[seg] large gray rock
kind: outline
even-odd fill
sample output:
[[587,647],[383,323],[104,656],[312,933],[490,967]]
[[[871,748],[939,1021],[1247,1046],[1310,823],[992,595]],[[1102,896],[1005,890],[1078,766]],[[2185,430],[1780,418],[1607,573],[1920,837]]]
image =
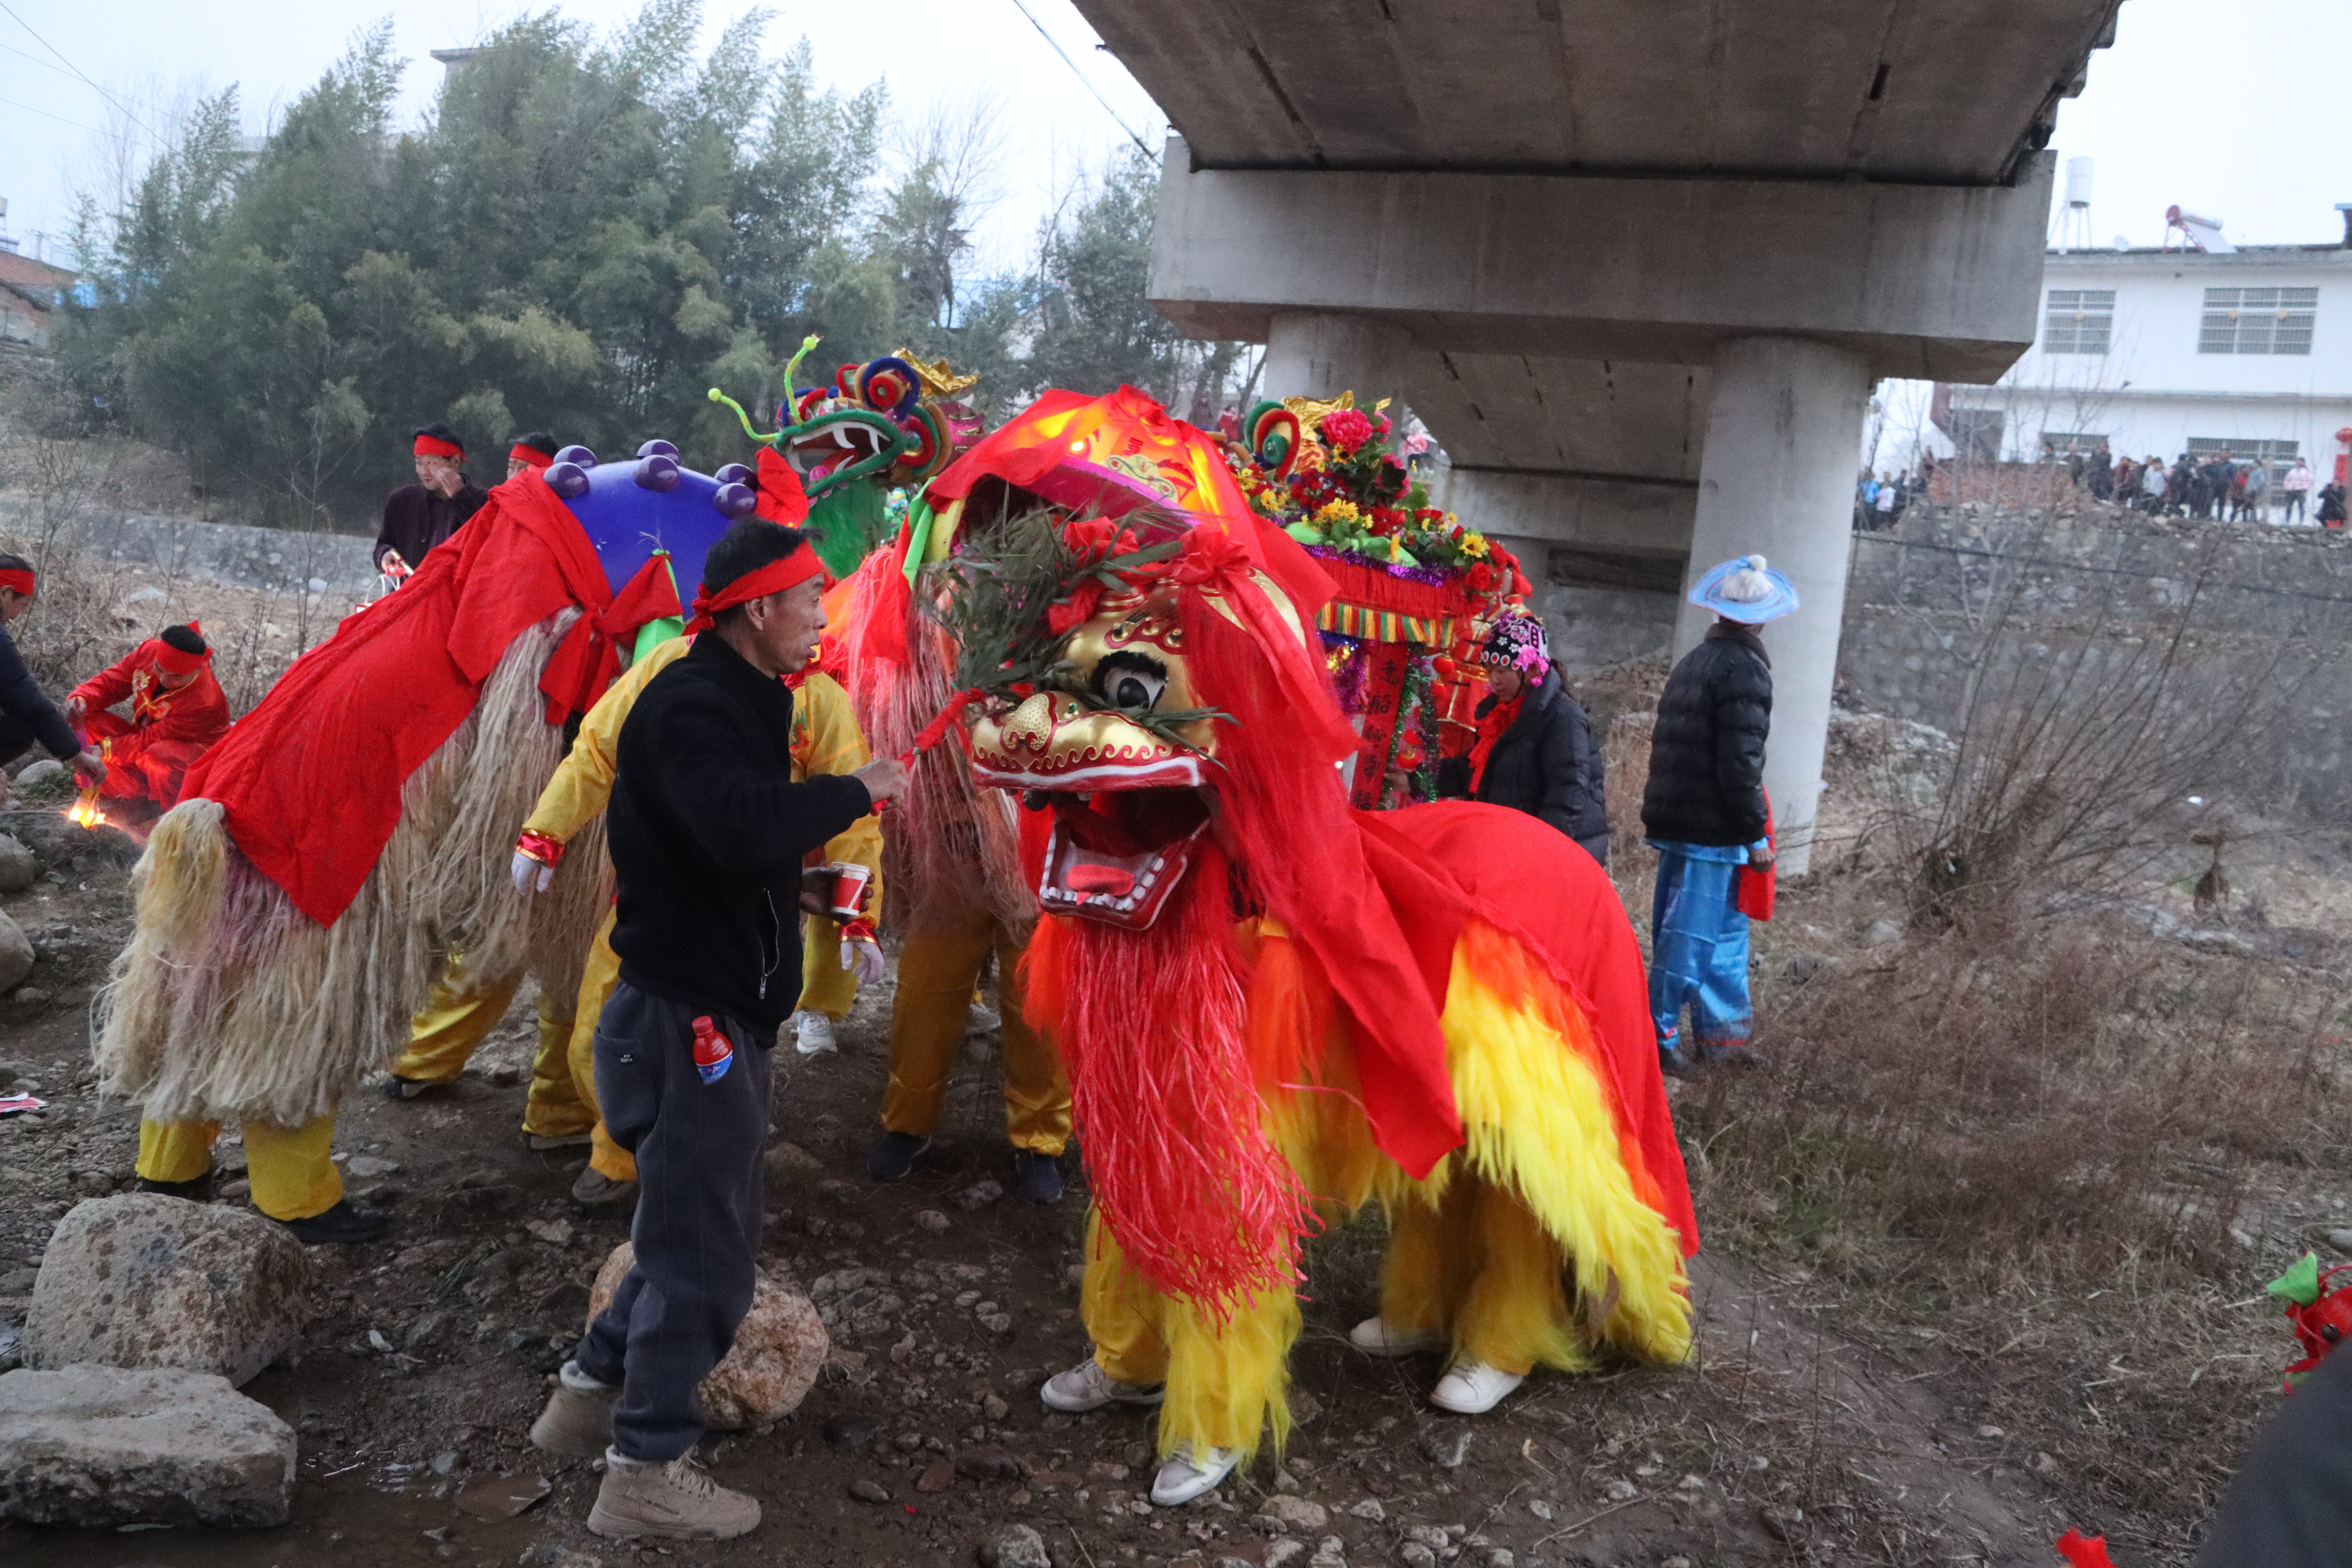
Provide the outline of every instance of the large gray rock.
[[[788,1289],[762,1271],[757,1277],[753,1301],[726,1357],[704,1380],[699,1389],[709,1426],[719,1430],[742,1429],[774,1421],[796,1409],[812,1387],[831,1352],[830,1337],[815,1308],[805,1296]],[[609,1303],[635,1261],[633,1246],[624,1241],[608,1256],[592,1288],[587,1321],[592,1323]]]
[[16,792],[28,800],[37,802],[68,800],[75,794],[75,782],[70,770],[64,763],[53,758],[41,758],[26,766],[17,775],[15,782]]
[[35,963],[35,953],[31,942],[15,920],[4,911],[0,911],[0,992],[5,992],[18,985],[30,974]]
[[57,1371],[18,1370],[0,1376],[0,1515],[38,1524],[105,1527],[135,1524],[268,1527],[289,1520],[298,1457],[295,1433],[267,1407],[238,1394],[221,1376],[175,1370],[132,1370],[85,1365]]
[[283,1226],[246,1209],[196,1204],[155,1194],[131,1194],[83,1202],[61,1219],[43,1258],[26,1320],[26,1366],[45,1370],[86,1363],[133,1368],[177,1368],[218,1374],[239,1385],[298,1347],[310,1310],[310,1268],[303,1248]]
[[0,834],[0,893],[21,891],[29,887],[38,875],[39,866],[28,847],[12,835]]

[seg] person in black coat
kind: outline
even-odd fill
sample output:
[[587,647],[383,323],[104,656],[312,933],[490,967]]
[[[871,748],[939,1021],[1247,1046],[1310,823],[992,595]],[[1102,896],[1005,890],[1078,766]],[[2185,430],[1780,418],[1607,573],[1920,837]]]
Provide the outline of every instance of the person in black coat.
[[1480,735],[1469,756],[1447,763],[1440,792],[1514,808],[1538,817],[1575,841],[1605,868],[1609,847],[1604,767],[1591,726],[1549,657],[1543,623],[1534,616],[1508,610],[1492,626],[1479,656],[1488,669],[1489,694],[1476,709]]
[[37,579],[31,563],[20,556],[0,552],[0,764],[9,763],[37,742],[57,759],[69,763],[84,780],[103,781],[108,769],[95,747],[86,745],[64,715],[38,686],[5,627],[34,602]]
[[398,488],[387,497],[373,556],[379,572],[398,584],[420,564],[425,553],[445,541],[487,502],[488,492],[473,485],[463,470],[466,453],[460,438],[449,426],[436,424],[414,431],[412,444],[417,483]]
[[800,991],[799,918],[804,858],[904,788],[906,767],[887,758],[845,774],[791,781],[793,698],[782,678],[808,665],[824,626],[822,565],[799,531],[755,517],[738,521],[707,554],[691,650],[647,683],[620,731],[606,826],[619,902],[611,942],[620,960],[619,980],[597,1022],[593,1049],[598,1098],[610,1134],[636,1158],[640,1185],[634,1264],[565,1366],[531,1438],[542,1449],[608,1461],[588,1528],[598,1535],[732,1538],[757,1526],[759,1503],[712,1483],[690,1460],[705,1426],[697,1388],[727,1352],[753,1297],[762,1209],[761,1163],[771,1113],[771,1048]]
[[1760,554],[1724,562],[1706,574],[1688,597],[1719,617],[1702,642],[1677,664],[1660,697],[1643,805],[1645,839],[1661,856],[1654,898],[1651,1002],[1664,1070],[1681,1074],[1691,1062],[1679,1045],[1682,1015],[1690,1011],[1700,1060],[1748,1061],[1752,1014],[1748,984],[1748,923],[1737,900],[1741,866],[1769,867],[1772,858],[1763,775],[1772,703],[1771,667],[1756,626],[1798,607],[1796,591]]

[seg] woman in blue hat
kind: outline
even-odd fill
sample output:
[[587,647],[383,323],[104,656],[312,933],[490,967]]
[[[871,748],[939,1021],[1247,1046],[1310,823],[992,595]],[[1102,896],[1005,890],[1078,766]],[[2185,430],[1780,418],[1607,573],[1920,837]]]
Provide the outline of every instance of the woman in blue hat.
[[1654,903],[1650,996],[1664,1071],[1683,1074],[1694,1059],[1680,1046],[1681,1016],[1691,1013],[1698,1060],[1748,1062],[1752,1014],[1748,984],[1749,921],[1736,901],[1739,866],[1769,866],[1772,858],[1763,773],[1772,701],[1772,670],[1758,626],[1798,608],[1797,591],[1759,554],[1723,562],[1705,574],[1687,597],[1718,617],[1700,644],[1676,664],[1659,700],[1642,813],[1647,843],[1660,853]]

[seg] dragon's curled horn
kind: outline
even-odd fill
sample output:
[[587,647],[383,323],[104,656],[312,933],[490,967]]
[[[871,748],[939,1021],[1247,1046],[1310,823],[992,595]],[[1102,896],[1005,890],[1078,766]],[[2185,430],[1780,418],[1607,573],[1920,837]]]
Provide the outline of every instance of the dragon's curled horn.
[[[758,432],[741,405],[715,386],[708,390],[709,401],[724,405],[735,413],[745,434],[751,441],[773,447],[782,440],[783,430],[763,435]],[[808,334],[786,365],[783,374],[784,394],[781,408],[787,410],[793,408],[798,399],[793,387],[794,374],[803,359],[821,341],[817,334]]]

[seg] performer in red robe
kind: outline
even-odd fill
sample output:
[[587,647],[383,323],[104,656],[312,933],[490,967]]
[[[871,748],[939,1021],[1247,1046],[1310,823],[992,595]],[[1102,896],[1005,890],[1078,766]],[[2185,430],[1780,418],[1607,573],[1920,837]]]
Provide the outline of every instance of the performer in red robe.
[[[82,731],[108,764],[100,794],[110,799],[147,805],[157,816],[178,802],[187,768],[230,729],[231,716],[226,696],[210,668],[211,652],[197,624],[172,626],[140,645],[129,657],[76,687],[63,706],[68,721]],[[128,700],[129,717],[110,710]]]

